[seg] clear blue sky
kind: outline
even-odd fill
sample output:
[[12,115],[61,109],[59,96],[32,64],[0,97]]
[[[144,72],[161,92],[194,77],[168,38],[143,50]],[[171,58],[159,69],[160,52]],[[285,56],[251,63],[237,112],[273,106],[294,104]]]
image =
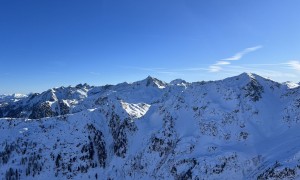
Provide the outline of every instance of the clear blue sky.
[[186,0],[182,1],[172,0],[92,0],[86,1],[80,0],[0,0],[0,93],[17,93],[40,92],[52,87],[74,85],[85,82],[94,85],[113,84],[125,81],[131,82],[142,79],[149,75],[168,81],[177,78],[181,78],[190,81],[211,80],[220,79],[238,74],[245,71],[257,73],[271,78],[278,81],[300,81],[300,0],[294,0],[225,0]]

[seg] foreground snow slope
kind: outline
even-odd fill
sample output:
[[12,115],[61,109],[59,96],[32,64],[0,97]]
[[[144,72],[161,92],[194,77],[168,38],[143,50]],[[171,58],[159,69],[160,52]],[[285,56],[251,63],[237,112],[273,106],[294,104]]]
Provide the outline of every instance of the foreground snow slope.
[[238,76],[225,79],[220,81],[188,83],[182,80],[176,80],[169,83],[165,83],[155,78],[149,77],[144,80],[130,84],[124,83],[113,86],[92,87],[85,84],[74,87],[64,87],[52,89],[40,94],[32,94],[28,96],[18,96],[17,101],[12,97],[1,96],[0,108],[0,176],[4,178],[39,179],[195,179],[300,179],[300,136],[299,132],[300,120],[300,88],[289,83],[280,84],[253,74],[244,73]]

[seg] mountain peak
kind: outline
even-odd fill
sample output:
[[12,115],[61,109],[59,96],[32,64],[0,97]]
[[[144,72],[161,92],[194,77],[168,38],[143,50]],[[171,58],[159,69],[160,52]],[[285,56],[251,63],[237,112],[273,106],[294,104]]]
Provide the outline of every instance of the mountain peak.
[[153,79],[151,80],[155,79],[157,79],[149,75],[145,78],[148,79]]
[[226,79],[220,81],[234,82],[238,81],[244,84],[245,83],[246,83],[252,80],[256,79],[256,74],[244,72],[245,73],[242,73],[236,76],[226,78]]
[[248,78],[255,79],[258,75],[255,74],[250,72],[244,72],[241,74],[237,76],[240,77],[244,77]]
[[75,86],[75,88],[79,89],[86,88],[90,88],[90,85],[86,84],[88,83],[81,84],[81,83]]
[[139,85],[144,85],[148,87],[149,86],[157,87],[161,89],[165,88],[166,87],[166,83],[160,80],[149,75],[150,76],[147,76],[144,80],[138,81],[135,83]]
[[258,75],[254,73],[246,72],[240,74],[239,75],[227,78],[225,79],[232,79],[239,80],[243,82],[247,82],[255,80],[255,81],[259,81],[259,82],[272,80],[267,77],[265,77]]

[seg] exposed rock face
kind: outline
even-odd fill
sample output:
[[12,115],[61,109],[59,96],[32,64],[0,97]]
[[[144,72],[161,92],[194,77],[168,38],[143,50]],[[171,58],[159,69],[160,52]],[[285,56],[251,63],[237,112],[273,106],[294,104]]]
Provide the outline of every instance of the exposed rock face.
[[262,87],[255,79],[251,79],[251,81],[247,84],[245,88],[243,88],[245,91],[245,96],[250,98],[253,102],[258,101],[261,97],[262,99],[262,94],[264,91],[263,85]]
[[43,103],[33,106],[32,112],[29,117],[31,119],[39,119],[45,117],[50,117],[57,116],[58,114],[52,111],[52,109],[49,103],[45,102],[46,103]]
[[64,87],[52,89],[40,94],[33,94],[26,96],[0,96],[0,170],[0,176],[7,179],[149,179],[300,179],[300,139],[299,135],[300,121],[300,87],[286,84],[280,84],[253,74],[244,73],[238,76],[217,81],[188,83],[182,80],[173,81],[169,84],[148,76],[145,80],[132,83],[124,83],[113,86],[93,87],[86,84],[81,84],[74,87]]

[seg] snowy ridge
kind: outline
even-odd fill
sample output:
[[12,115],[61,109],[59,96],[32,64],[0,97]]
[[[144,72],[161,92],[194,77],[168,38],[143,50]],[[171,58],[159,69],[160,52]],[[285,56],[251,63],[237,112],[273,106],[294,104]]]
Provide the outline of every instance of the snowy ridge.
[[170,83],[166,83],[152,77],[148,77],[144,80],[132,83],[125,83],[95,87],[86,84],[73,87],[66,87],[54,88],[39,94],[33,94],[15,99],[10,97],[1,96],[0,107],[0,176],[4,178],[27,179],[173,179],[300,179],[300,138],[299,134],[300,122],[300,87],[292,87],[286,83],[281,84],[254,74],[244,73],[237,76],[218,81],[188,83],[183,80],[175,80]]

